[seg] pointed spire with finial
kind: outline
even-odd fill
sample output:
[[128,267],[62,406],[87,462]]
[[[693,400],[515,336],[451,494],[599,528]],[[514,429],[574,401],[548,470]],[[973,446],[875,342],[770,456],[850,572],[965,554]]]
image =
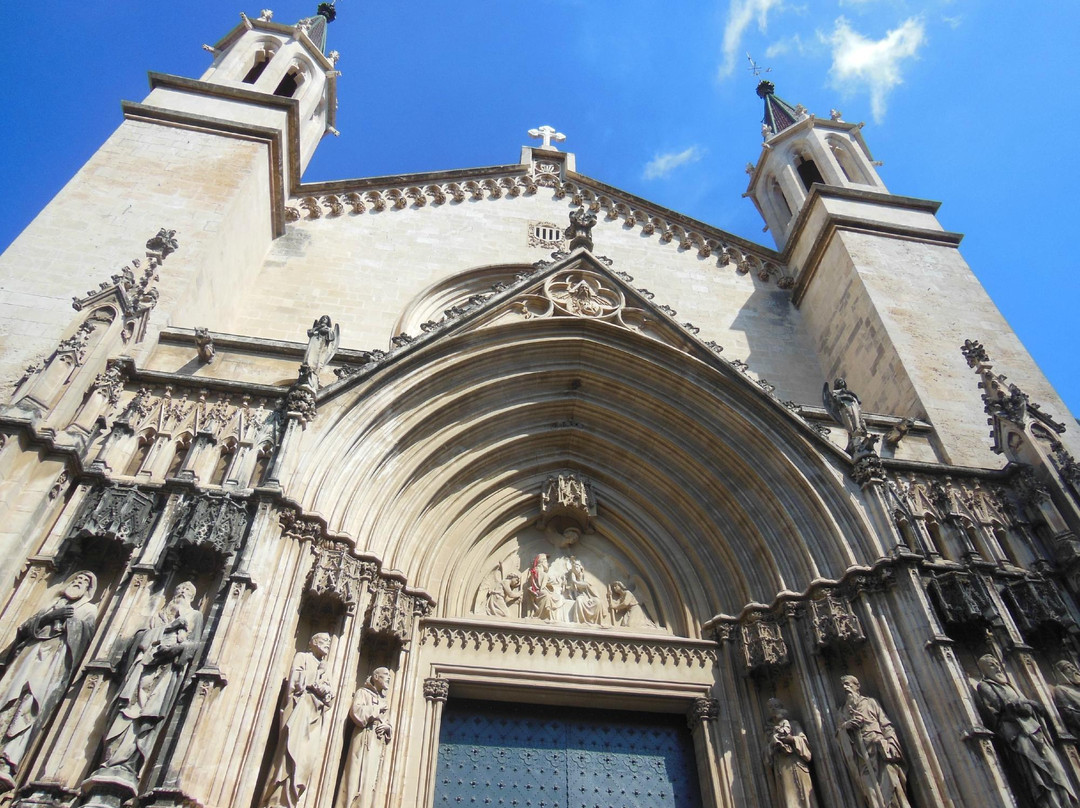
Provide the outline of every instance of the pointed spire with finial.
[[764,113],[762,131],[763,135],[766,139],[786,129],[805,117],[804,113],[798,108],[792,106],[775,94],[775,86],[773,82],[766,80],[762,80],[757,87],[757,95],[764,100]]
[[315,15],[301,20],[297,23],[297,27],[304,31],[308,37],[321,51],[325,52],[327,40],[327,25],[336,19],[336,0],[328,2],[320,2]]

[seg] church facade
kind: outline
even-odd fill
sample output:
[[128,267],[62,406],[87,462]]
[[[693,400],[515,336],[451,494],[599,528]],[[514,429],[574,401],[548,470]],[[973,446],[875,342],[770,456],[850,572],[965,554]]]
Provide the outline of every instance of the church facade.
[[333,5],[294,25],[247,17],[213,47],[213,65],[198,79],[151,73],[148,98],[123,104],[124,123],[0,258],[0,377],[7,382],[0,417],[0,801],[14,806],[400,808],[469,804],[520,806],[868,806],[1075,806],[1080,792],[1080,537],[1080,428],[976,280],[930,202],[889,193],[858,125],[788,105],[763,81],[764,142],[747,187],[776,244],[758,245],[589,178],[546,126],[510,165],[305,184],[299,178],[323,135],[334,131],[338,55],[325,46]]

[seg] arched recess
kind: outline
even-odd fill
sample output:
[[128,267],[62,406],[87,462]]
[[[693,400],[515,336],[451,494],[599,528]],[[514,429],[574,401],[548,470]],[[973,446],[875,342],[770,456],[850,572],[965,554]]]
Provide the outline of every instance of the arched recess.
[[770,602],[782,591],[804,591],[815,579],[840,577],[851,565],[871,563],[885,552],[856,508],[854,490],[808,429],[735,370],[709,364],[653,339],[608,324],[571,318],[522,321],[451,334],[403,357],[320,405],[319,418],[309,427],[283,482],[288,495],[327,520],[330,527],[437,597],[439,615],[462,616],[473,610],[480,579],[507,541],[524,531],[539,513],[539,492],[546,476],[565,468],[590,477],[598,498],[597,539],[615,548],[647,583],[665,628],[678,635],[698,636],[702,622],[719,612],[738,613],[748,602]]
[[394,327],[392,337],[402,333],[415,335],[422,332],[422,324],[432,321],[439,321],[447,309],[467,303],[472,296],[490,292],[495,284],[512,282],[518,273],[533,271],[533,266],[526,264],[508,264],[483,266],[458,273],[433,283],[422,291],[407,304]]

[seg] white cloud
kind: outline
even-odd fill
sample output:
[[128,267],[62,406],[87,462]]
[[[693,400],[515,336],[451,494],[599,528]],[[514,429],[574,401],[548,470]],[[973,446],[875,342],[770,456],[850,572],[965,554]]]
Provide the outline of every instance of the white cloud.
[[774,8],[781,5],[782,0],[731,0],[723,37],[723,62],[719,70],[719,78],[725,78],[733,73],[737,63],[744,55],[741,46],[743,35],[751,23],[756,19],[758,27],[762,32],[766,30],[768,13]]
[[666,177],[677,167],[699,161],[704,153],[703,149],[695,145],[680,152],[672,152],[656,155],[645,167],[643,175],[645,179],[656,179]]
[[831,71],[834,86],[844,90],[866,89],[870,92],[872,115],[879,122],[885,114],[887,94],[902,82],[901,63],[914,57],[925,42],[925,30],[923,22],[917,18],[910,18],[879,40],[872,40],[855,31],[843,16],[836,20],[833,33],[826,39],[832,47],[833,61]]
[[803,56],[812,52],[813,48],[805,43],[799,34],[795,34],[787,39],[778,40],[770,45],[765,52],[765,57],[770,59],[790,53],[794,53]]

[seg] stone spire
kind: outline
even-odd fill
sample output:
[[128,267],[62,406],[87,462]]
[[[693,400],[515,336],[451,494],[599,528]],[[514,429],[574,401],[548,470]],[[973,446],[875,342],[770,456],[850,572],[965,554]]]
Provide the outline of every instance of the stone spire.
[[315,15],[301,20],[297,23],[297,27],[302,29],[308,37],[321,51],[325,52],[327,37],[327,25],[336,19],[335,0],[329,2],[320,2]]
[[756,91],[758,96],[764,100],[764,112],[762,132],[765,138],[777,134],[803,118],[804,114],[799,108],[793,107],[775,94],[775,86],[772,81],[762,80],[759,84]]

